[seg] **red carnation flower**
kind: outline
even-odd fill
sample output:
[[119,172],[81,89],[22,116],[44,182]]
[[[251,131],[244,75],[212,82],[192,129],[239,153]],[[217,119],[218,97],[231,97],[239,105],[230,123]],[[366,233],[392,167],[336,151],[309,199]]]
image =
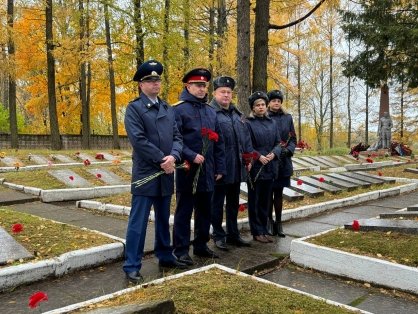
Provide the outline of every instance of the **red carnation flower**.
[[97,172],[96,177],[100,179],[102,176],[99,172],[98,174]]
[[184,167],[183,167],[186,172],[190,171],[190,166],[191,168],[190,162],[186,160],[185,162],[184,160]]
[[378,173],[379,176],[383,176],[383,174],[380,170]]
[[321,177],[317,180],[320,182],[325,182],[325,179],[322,177]]
[[352,229],[355,231],[359,231],[360,229],[360,225],[358,220],[354,220],[352,224]]
[[23,225],[19,223],[12,225],[12,232],[15,233],[19,233],[23,231]]
[[95,157],[95,159],[102,160],[104,160],[104,155],[100,153],[97,153]]
[[209,130],[208,135],[208,139],[211,141],[218,142],[219,138],[219,135],[215,132],[211,130]]
[[302,185],[303,183],[303,181],[299,179],[298,181],[297,179],[297,185]]
[[69,178],[72,182],[74,180],[74,176],[69,176]]
[[238,210],[239,212],[243,212],[247,209],[247,205],[245,204],[240,204]]
[[369,158],[368,158],[365,160],[369,163],[373,163],[373,159]]
[[88,160],[90,159],[85,159],[83,163],[84,163],[85,166],[88,166],[92,163]]
[[33,309],[34,308],[36,308],[39,304],[39,303],[44,301],[48,301],[48,297],[47,294],[41,291],[38,291],[31,295],[29,299],[29,303],[28,306]]

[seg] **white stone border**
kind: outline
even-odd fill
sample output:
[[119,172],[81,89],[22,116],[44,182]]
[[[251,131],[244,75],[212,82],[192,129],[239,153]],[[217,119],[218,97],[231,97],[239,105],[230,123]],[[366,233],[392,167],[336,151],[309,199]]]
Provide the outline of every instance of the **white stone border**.
[[131,191],[131,185],[129,184],[127,185],[121,185],[103,186],[87,188],[72,188],[60,189],[42,190],[40,194],[41,200],[44,202],[56,202],[72,200],[78,200],[83,199],[96,198],[115,194],[127,192]]
[[[115,236],[98,231],[85,228],[80,229],[96,233],[109,238],[117,242],[89,248],[71,251],[54,258],[7,267],[0,269],[0,292],[10,288],[16,287],[20,285],[42,280],[48,277],[58,277],[73,271],[95,266],[106,263],[110,261],[120,259],[124,253],[125,240]],[[62,225],[63,223],[53,221]]]
[[346,277],[379,285],[414,293],[418,294],[418,268],[403,265],[390,262],[380,259],[350,253],[327,247],[320,246],[312,243],[306,242],[305,240],[321,235],[336,229],[332,229],[317,234],[294,240],[291,243],[291,248],[290,257],[291,261],[299,265],[335,275]]
[[310,297],[317,300],[323,301],[328,304],[352,311],[356,313],[372,314],[372,313],[340,303],[319,297],[305,292],[288,287],[260,278],[250,275],[244,273],[215,263],[210,265],[198,268],[188,271],[155,280],[133,287],[125,289],[106,295],[89,300],[46,312],[45,314],[58,314],[67,313],[97,303],[138,290],[150,285],[157,285],[165,282],[171,280],[194,274],[216,268],[235,275],[246,277],[250,277],[255,280],[263,283],[268,284],[300,294]]

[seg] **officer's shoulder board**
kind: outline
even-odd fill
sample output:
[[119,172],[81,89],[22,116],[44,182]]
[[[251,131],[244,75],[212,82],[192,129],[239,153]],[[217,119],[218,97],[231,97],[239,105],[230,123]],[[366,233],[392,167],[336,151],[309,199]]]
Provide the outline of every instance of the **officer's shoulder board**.
[[177,106],[185,102],[182,100],[177,102],[173,104],[170,105],[173,107]]
[[129,105],[136,101],[140,99],[140,97],[138,97],[134,99],[127,104]]

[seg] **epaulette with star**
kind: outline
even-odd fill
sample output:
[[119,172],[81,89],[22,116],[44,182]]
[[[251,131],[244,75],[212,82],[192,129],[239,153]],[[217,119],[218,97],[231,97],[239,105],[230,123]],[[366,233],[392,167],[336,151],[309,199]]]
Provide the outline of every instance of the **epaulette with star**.
[[185,102],[182,100],[177,102],[173,104],[170,105],[173,107],[177,106]]

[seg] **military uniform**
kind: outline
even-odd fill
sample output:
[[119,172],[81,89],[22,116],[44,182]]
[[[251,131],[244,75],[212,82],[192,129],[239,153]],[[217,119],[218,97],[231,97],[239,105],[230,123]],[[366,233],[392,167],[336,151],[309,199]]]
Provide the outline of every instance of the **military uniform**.
[[[170,155],[174,157],[177,162],[181,161],[182,137],[178,130],[173,109],[164,101],[158,98],[154,104],[146,94],[142,94],[128,105],[125,116],[125,126],[128,137],[133,148],[132,182],[145,178],[162,170],[160,166],[164,157]],[[151,206],[154,205],[155,217],[155,244],[154,251],[161,265],[175,266],[177,262],[172,255],[172,249],[170,241],[169,221],[171,197],[174,191],[174,174],[164,174],[138,187],[133,184],[131,189],[132,197],[132,202],[127,231],[125,253],[125,260],[123,268],[129,279],[136,280],[140,279],[141,260],[143,255],[145,238],[149,215]],[[154,59],[140,66],[134,77],[134,81],[158,80],[163,70],[162,65]]]
[[[183,263],[194,264],[189,255],[191,218],[194,209],[194,238],[192,242],[194,249],[194,254],[205,257],[215,257],[212,251],[208,249],[207,244],[209,237],[211,206],[211,202],[215,181],[215,174],[226,174],[225,165],[224,145],[215,110],[206,104],[206,98],[199,98],[193,95],[185,87],[180,97],[181,102],[177,104],[174,108],[178,128],[183,137],[183,143],[182,158],[191,164],[190,170],[178,169],[176,173],[176,193],[177,205],[174,220],[173,240],[175,256]],[[203,141],[201,132],[203,127],[218,132],[219,138],[218,142],[210,142],[197,182],[196,193],[193,195],[193,181],[199,166],[193,162],[198,154],[202,154]],[[200,83],[204,84],[210,80],[210,72],[205,69],[195,69],[184,75],[183,83]]]
[[[239,205],[240,183],[246,181],[247,175],[242,157],[242,153],[249,153],[253,151],[250,136],[246,125],[244,116],[232,103],[226,108],[219,105],[214,98],[209,105],[215,109],[225,142],[225,157],[227,173],[223,178],[215,183],[215,188],[213,196],[213,205],[211,219],[213,229],[212,236],[216,246],[220,249],[227,250],[226,242],[232,244],[239,246],[248,246],[249,243],[241,239],[237,224],[238,211]],[[213,84],[215,90],[221,87],[230,88],[232,93],[236,82],[230,77],[222,76],[215,79]],[[225,211],[227,232],[222,228],[223,219],[223,215],[225,199],[226,199]]]

